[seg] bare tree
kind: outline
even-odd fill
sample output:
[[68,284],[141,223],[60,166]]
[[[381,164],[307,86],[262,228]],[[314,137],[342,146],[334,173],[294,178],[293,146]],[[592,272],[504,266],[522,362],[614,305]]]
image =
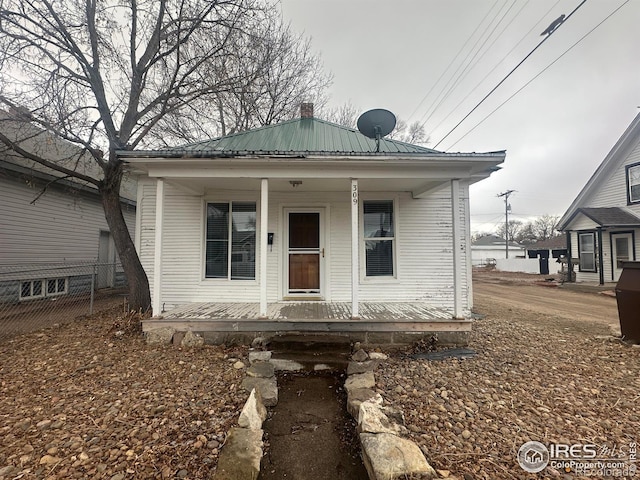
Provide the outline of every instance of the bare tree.
[[352,128],[357,128],[357,120],[360,113],[363,113],[349,101],[338,107],[328,108],[323,111],[319,111],[322,118],[333,123]]
[[559,220],[559,216],[555,215],[544,215],[539,217],[533,222],[532,226],[535,236],[539,240],[546,240],[561,235],[556,229]]
[[[320,57],[312,51],[310,39],[295,33],[274,10],[264,10],[260,16],[260,22],[252,22],[249,35],[239,34],[229,39],[227,48],[228,54],[212,59],[207,67],[208,73],[202,80],[206,83],[210,81],[213,94],[190,102],[187,108],[174,111],[164,117],[156,139],[158,144],[171,145],[177,141],[190,142],[209,137],[222,136],[294,118],[299,114],[299,105],[304,102],[313,102],[319,111],[326,103],[325,91],[332,81],[332,77],[324,72]],[[215,82],[219,76],[229,79],[236,79],[226,88],[216,88]]]
[[[388,138],[416,145],[424,145],[428,143],[429,139],[424,130],[424,126],[417,122],[409,124],[401,118],[397,118],[395,129],[388,135]],[[349,101],[339,107],[326,109],[321,114],[325,119],[334,123],[356,129],[358,117],[362,112]]]
[[[509,220],[508,225],[508,237],[509,241],[518,242],[523,225],[522,221],[516,220]],[[497,235],[505,239],[505,224],[501,224],[497,229]]]
[[[0,0],[0,102],[15,112],[21,112],[17,119],[27,125],[36,125],[81,147],[97,167],[98,174],[88,173],[79,167],[81,163],[57,163],[40,154],[31,152],[18,140],[2,136],[0,140],[15,152],[65,176],[73,177],[96,187],[100,193],[107,221],[129,282],[131,307],[147,310],[151,305],[148,281],[123,218],[119,195],[125,166],[116,152],[152,143],[152,135],[168,115],[190,107],[207,98],[220,98],[223,93],[236,91],[242,72],[219,71],[227,58],[230,65],[241,61],[240,54],[251,55],[251,51],[239,52],[232,47],[251,41],[264,16],[260,14],[265,4],[256,0],[16,0]],[[258,121],[274,117],[277,113],[271,113]],[[288,66],[283,58],[281,68]]]
[[403,119],[398,119],[397,122],[396,127],[389,137],[390,138],[407,143],[418,145],[425,145],[430,141],[424,130],[424,126],[419,122],[415,122],[408,124]]

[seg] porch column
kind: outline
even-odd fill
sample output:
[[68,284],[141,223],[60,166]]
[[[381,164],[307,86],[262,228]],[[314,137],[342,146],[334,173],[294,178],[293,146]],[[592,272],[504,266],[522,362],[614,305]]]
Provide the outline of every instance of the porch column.
[[162,305],[161,300],[162,270],[162,244],[163,222],[164,198],[164,178],[158,178],[156,188],[156,203],[155,226],[154,257],[153,299],[152,306],[152,310],[153,316],[157,317],[161,315],[161,309]]
[[267,318],[267,262],[268,222],[268,178],[261,178],[261,185],[260,218],[260,305],[259,318]]
[[599,282],[599,285],[604,285],[604,267],[603,248],[602,239],[603,241],[602,227],[597,227],[598,257]]
[[352,294],[352,319],[359,319],[358,287],[359,283],[359,240],[358,236],[359,216],[359,202],[358,179],[351,179],[351,248],[352,270],[352,284],[351,288]]
[[451,179],[451,186],[452,223],[453,251],[453,276],[454,310],[453,314],[454,318],[462,318],[462,272],[461,251],[460,247],[461,243],[460,204],[460,188],[458,179]]

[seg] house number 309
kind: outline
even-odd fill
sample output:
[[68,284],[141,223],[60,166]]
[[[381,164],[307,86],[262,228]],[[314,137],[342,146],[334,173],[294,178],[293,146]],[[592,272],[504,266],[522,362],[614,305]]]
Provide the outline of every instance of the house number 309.
[[354,205],[357,205],[358,203],[358,187],[357,185],[353,185],[352,188],[352,201]]

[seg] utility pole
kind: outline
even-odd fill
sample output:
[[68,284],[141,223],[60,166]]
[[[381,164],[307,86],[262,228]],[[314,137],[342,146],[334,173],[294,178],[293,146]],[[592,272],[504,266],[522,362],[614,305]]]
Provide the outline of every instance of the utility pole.
[[504,197],[505,205],[505,244],[506,258],[509,259],[509,246],[508,215],[511,208],[510,204],[508,202],[508,197],[516,190],[508,190],[505,192],[501,193],[496,196],[500,197]]

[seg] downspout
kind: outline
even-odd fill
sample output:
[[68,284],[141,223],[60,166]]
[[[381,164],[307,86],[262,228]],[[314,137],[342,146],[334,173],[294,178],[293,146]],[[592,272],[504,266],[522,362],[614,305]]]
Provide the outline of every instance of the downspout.
[[602,227],[597,227],[598,249],[598,253],[599,279],[600,285],[604,285],[604,262],[603,258],[602,237]]

